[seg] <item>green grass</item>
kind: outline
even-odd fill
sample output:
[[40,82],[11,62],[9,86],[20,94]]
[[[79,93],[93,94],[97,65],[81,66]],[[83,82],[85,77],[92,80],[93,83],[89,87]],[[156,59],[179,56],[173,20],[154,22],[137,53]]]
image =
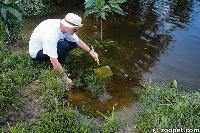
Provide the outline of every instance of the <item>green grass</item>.
[[68,107],[69,108],[63,108],[59,110],[55,111],[48,112],[43,115],[36,123],[36,124],[33,129],[35,133],[36,132],[46,132],[50,133],[59,132],[61,133],[66,132],[74,132],[72,133],[81,132],[91,132],[89,131],[93,128],[90,127],[91,125],[86,117],[80,114],[79,112]]
[[55,70],[50,69],[46,69],[41,71],[41,75],[39,76],[39,80],[41,81],[44,86],[40,89],[38,89],[40,94],[42,95],[42,101],[45,105],[47,110],[56,110],[61,107],[63,106],[64,102],[64,93],[66,89],[67,91],[67,86],[66,82],[62,76]]
[[200,127],[200,93],[198,92],[189,93],[183,92],[178,91],[176,88],[171,88],[167,86],[153,86],[153,87],[145,85],[145,89],[141,92],[140,99],[141,106],[139,114],[137,128],[139,133],[140,132],[146,132],[153,131],[154,128],[157,128],[158,130],[165,129],[179,129],[183,128],[187,129],[199,129]]
[[17,97],[17,95],[20,90],[21,89],[26,86],[33,80],[37,77],[39,69],[35,68],[33,64],[29,58],[27,54],[23,53],[15,53],[9,52],[3,44],[1,41],[0,63],[1,61],[0,68],[0,72],[1,70],[0,77],[0,85],[1,83],[0,90],[0,123],[2,123],[5,119],[3,116],[9,109],[14,107],[16,109],[20,107],[20,102]]
[[[35,94],[41,98],[40,101],[41,105],[44,110],[43,115],[39,118],[37,118],[35,122],[31,123],[23,122],[24,123],[19,122],[15,125],[8,126],[0,129],[1,132],[21,133],[38,132],[36,133],[49,132],[58,132],[56,133],[70,132],[74,133],[81,132],[101,132],[110,133],[116,131],[118,126],[117,120],[113,114],[109,116],[103,117],[106,118],[99,123],[96,123],[92,118],[85,115],[82,115],[79,111],[68,106],[64,98],[65,92],[68,88],[67,87],[66,82],[63,78],[57,71],[52,69],[52,66],[48,63],[37,62],[33,62],[30,58],[28,54],[20,52],[16,53],[7,49],[3,42],[0,42],[0,62],[1,60],[0,69],[1,73],[0,74],[0,124],[1,126],[8,122],[6,114],[12,110],[18,110],[24,102],[19,98],[21,92],[26,89],[33,89],[31,94]],[[37,86],[35,89],[30,86],[34,80],[39,80],[41,85]],[[90,82],[87,82],[86,86],[92,83],[91,79]],[[95,82],[97,86],[98,86],[98,82]],[[95,87],[95,84],[92,86]],[[83,81],[85,80],[81,79]]]
[[[95,119],[82,114],[78,110],[74,109],[67,105],[64,98],[65,92],[68,88],[64,79],[57,71],[52,69],[51,63],[34,62],[31,60],[28,54],[20,52],[15,53],[15,52],[8,50],[2,41],[0,41],[0,62],[1,60],[0,69],[1,73],[0,74],[0,125],[3,125],[8,122],[6,114],[11,110],[16,109],[14,110],[20,109],[22,103],[23,103],[19,97],[21,92],[27,87],[31,89],[30,84],[35,80],[39,80],[43,84],[34,90],[41,98],[41,106],[44,108],[44,112],[42,116],[36,119],[32,124],[24,122],[24,123],[19,122],[15,125],[5,129],[5,128],[0,129],[1,132],[21,133],[38,132],[36,133],[49,132],[56,132],[60,133],[65,132],[70,132],[74,133],[79,132],[96,132],[111,133],[115,132],[120,128],[119,123],[113,112],[107,116],[102,115],[104,119],[100,122],[96,122]],[[153,86],[153,87],[145,85],[145,89],[142,90],[140,97],[141,106],[137,121],[137,131],[142,133],[151,131],[155,128],[159,129],[170,128],[188,128],[195,129],[200,128],[200,94],[197,92],[191,93],[181,92],[177,90],[177,84],[175,81],[169,86]],[[106,81],[98,77],[94,74],[93,68],[97,66],[90,56],[86,53],[82,52],[78,49],[71,53],[72,59],[68,65],[75,79],[76,85],[78,87],[83,86],[90,95],[97,97],[103,93],[106,89]]]
[[41,118],[37,120],[34,125],[30,125],[26,123],[17,124],[16,126],[8,128],[11,133],[31,133],[29,132],[38,133],[42,133],[46,132],[51,133],[80,133],[94,133],[92,132],[101,133],[112,133],[117,131],[119,127],[119,122],[113,114],[113,113],[109,116],[104,116],[105,120],[104,122],[98,123],[97,123],[92,119],[79,113],[80,112],[70,107],[63,107],[62,109],[50,111],[51,112],[46,112]]
[[122,123],[119,119],[118,120],[114,114],[114,105],[113,108],[109,115],[110,116],[106,116],[99,112],[97,113],[99,113],[103,116],[105,120],[104,124],[100,123],[102,124],[97,125],[97,129],[98,128],[100,132],[107,133],[111,133],[115,132],[123,126],[121,125],[125,123]]

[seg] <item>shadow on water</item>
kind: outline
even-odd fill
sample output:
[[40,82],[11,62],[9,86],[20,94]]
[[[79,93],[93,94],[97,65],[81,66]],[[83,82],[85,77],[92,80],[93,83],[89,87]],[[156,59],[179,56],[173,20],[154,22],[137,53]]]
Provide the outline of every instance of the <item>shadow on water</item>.
[[[80,107],[84,105],[94,111],[98,110],[104,113],[114,105],[117,110],[122,113],[124,108],[129,108],[128,112],[126,112],[126,117],[133,112],[134,107],[137,100],[137,90],[139,82],[147,81],[158,82],[169,81],[174,78],[186,87],[190,87],[199,88],[200,86],[198,83],[200,78],[200,65],[197,59],[200,55],[197,51],[200,47],[200,38],[199,34],[200,28],[199,24],[200,12],[200,2],[197,0],[129,0],[124,7],[125,11],[129,14],[125,16],[111,15],[103,24],[103,34],[104,40],[113,41],[116,45],[116,50],[106,50],[102,55],[101,59],[112,68],[120,71],[121,75],[117,75],[113,76],[108,88],[108,92],[104,95],[102,99],[94,99],[90,97],[81,90],[69,92],[69,102]],[[84,25],[78,34],[82,37],[96,37],[98,33],[94,26],[99,25],[92,16],[88,18],[84,20]],[[71,12],[73,11],[78,14],[82,15],[84,11],[76,10],[73,8]],[[58,13],[61,19],[67,10],[62,11],[62,13]],[[191,55],[188,55],[188,51],[185,50],[179,51],[185,48],[189,51]],[[179,37],[184,34],[184,38]],[[56,18],[54,14],[52,18]],[[184,74],[189,76],[181,76]]]

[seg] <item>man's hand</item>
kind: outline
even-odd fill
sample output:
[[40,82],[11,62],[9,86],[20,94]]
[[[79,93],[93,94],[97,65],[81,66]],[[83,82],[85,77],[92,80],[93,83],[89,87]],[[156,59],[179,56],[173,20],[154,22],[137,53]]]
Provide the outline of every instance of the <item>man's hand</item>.
[[100,65],[99,62],[98,54],[95,52],[93,47],[91,45],[91,50],[89,46],[87,46],[87,44],[83,41],[80,39],[79,40],[77,43],[78,46],[84,50],[90,53],[90,54],[94,59],[97,63],[99,65]]
[[65,74],[64,70],[61,65],[60,63],[59,63],[57,58],[54,58],[50,57],[51,62],[55,69],[61,73],[64,77],[67,82],[67,83],[70,89],[73,85],[73,84],[72,80],[68,77],[70,74],[66,75],[68,74]]
[[66,75],[65,78],[70,89],[73,85],[73,83],[71,79]]
[[99,65],[100,65],[98,55],[94,50],[93,46],[90,47],[92,48],[90,52],[89,51],[90,54],[94,59],[97,63]]

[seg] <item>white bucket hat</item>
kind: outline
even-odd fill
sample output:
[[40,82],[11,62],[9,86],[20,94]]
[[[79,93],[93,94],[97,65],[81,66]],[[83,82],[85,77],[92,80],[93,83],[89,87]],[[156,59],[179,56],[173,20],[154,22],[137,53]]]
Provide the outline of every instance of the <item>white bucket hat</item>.
[[79,28],[84,24],[80,24],[83,22],[82,21],[81,17],[80,17],[77,15],[73,13],[69,13],[65,16],[66,17],[62,19],[61,22],[65,27],[72,28]]

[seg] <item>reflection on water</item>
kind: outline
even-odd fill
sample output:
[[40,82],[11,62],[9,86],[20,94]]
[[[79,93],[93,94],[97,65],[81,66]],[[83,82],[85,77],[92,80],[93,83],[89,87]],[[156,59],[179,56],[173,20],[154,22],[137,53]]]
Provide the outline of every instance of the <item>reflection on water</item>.
[[[178,83],[183,85],[185,88],[190,87],[196,89],[200,88],[199,80],[200,78],[200,63],[197,62],[200,57],[200,54],[198,53],[200,41],[200,28],[199,23],[200,13],[200,2],[193,0],[139,0],[129,0],[127,5],[125,7],[128,13],[126,16],[111,16],[104,24],[103,35],[105,40],[111,40],[117,43],[117,49],[114,51],[107,51],[103,57],[109,58],[106,63],[114,67],[118,67],[118,69],[123,75],[114,77],[111,83],[112,86],[109,93],[113,98],[101,104],[97,102],[93,107],[97,110],[101,110],[105,108],[104,104],[108,109],[111,100],[112,106],[116,103],[120,105],[118,108],[122,109],[131,105],[137,97],[133,98],[137,94],[133,93],[139,82],[151,82],[155,83],[159,82],[163,83],[177,78]],[[81,32],[84,35],[93,35],[91,28],[96,23],[89,18],[85,21],[85,25]],[[91,105],[90,102],[86,103]],[[91,32],[88,32],[89,28]]]
[[[114,41],[117,48],[112,51],[107,51],[103,53],[101,59],[112,68],[120,71],[121,75],[114,74],[113,78],[109,85],[108,91],[101,100],[92,99],[81,91],[70,92],[69,97],[69,102],[79,106],[84,105],[91,108],[93,111],[98,110],[105,113],[107,109],[111,109],[114,104],[119,111],[125,108],[132,108],[133,104],[137,98],[136,90],[139,83],[143,81],[154,82],[152,83],[169,81],[175,79],[186,88],[191,87],[195,89],[200,89],[200,65],[199,61],[200,55],[199,51],[200,49],[200,2],[197,0],[129,0],[127,4],[123,6],[128,14],[125,16],[110,16],[103,25],[103,34],[104,40]],[[79,35],[83,37],[92,36],[96,35],[93,30],[96,23],[95,19],[91,18],[85,19],[83,28],[79,31]],[[74,13],[83,14],[79,10]]]

